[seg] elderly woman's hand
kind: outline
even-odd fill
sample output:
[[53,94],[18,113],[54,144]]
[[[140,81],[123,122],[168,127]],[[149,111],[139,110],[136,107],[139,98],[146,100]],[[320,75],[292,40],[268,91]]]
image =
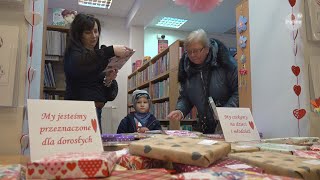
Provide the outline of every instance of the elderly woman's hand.
[[166,117],[170,120],[177,120],[178,121],[183,119],[183,115],[181,111],[179,110],[175,110],[171,112],[170,112],[168,116]]
[[123,45],[113,45],[113,49],[114,49],[115,56],[117,56],[121,58],[126,57],[130,55],[132,52],[134,50]]

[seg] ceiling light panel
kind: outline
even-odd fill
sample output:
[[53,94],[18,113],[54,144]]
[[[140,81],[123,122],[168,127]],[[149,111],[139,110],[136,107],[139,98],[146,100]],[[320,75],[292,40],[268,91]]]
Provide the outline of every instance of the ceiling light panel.
[[92,7],[101,8],[108,8],[108,10],[111,6],[112,2],[112,0],[78,0],[78,4],[84,6]]
[[178,28],[182,26],[183,24],[187,22],[187,20],[183,19],[174,18],[170,17],[164,17],[155,25],[158,26],[173,28]]

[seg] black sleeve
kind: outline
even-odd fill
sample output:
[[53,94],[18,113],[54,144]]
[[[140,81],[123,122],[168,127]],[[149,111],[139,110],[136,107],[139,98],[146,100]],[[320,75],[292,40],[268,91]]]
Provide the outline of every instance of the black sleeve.
[[186,116],[191,110],[193,106],[193,105],[189,100],[189,99],[186,95],[186,91],[184,85],[184,83],[182,83],[181,86],[179,93],[178,101],[177,102],[176,109],[179,110],[183,113],[184,117],[186,117]]
[[124,117],[126,118],[122,119],[119,125],[117,130],[117,134],[125,133],[129,133],[128,130],[128,119],[129,121],[128,117]]
[[93,74],[101,73],[105,68],[109,62],[109,59],[114,56],[114,53],[113,46],[109,46],[104,48],[95,50],[94,52],[86,49],[75,48],[71,48],[67,54],[65,58],[65,70],[68,75],[74,78],[85,78],[92,75]]
[[230,90],[231,95],[229,99],[225,105],[223,106],[226,107],[239,107],[239,100],[238,83],[238,71],[237,66],[233,66],[235,67],[227,72],[228,86]]
[[113,101],[116,97],[118,93],[118,84],[116,80],[112,80],[111,86],[110,87],[106,87],[105,94],[106,92],[106,100],[109,101]]

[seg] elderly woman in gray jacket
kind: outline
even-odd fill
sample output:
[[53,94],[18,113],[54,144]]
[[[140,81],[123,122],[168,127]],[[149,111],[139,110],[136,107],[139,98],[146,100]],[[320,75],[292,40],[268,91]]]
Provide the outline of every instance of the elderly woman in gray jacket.
[[237,64],[233,57],[230,55],[228,50],[223,43],[215,39],[208,40],[205,30],[200,29],[190,33],[184,43],[186,51],[180,60],[179,65],[178,80],[181,87],[176,109],[167,115],[170,120],[182,120],[191,110],[194,105],[198,111],[198,121],[195,130],[208,134],[214,133],[218,122],[214,117],[213,112],[208,102],[209,97],[212,97],[217,107],[238,107],[239,103],[238,88],[238,83]]

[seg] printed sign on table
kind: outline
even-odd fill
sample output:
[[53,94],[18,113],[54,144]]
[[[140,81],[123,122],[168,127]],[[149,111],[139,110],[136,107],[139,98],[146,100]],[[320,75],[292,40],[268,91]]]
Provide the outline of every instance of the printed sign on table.
[[94,102],[87,101],[45,100],[28,99],[27,103],[28,107],[28,119],[30,143],[30,149],[31,161],[39,160],[44,157],[52,155],[56,153],[69,152],[103,152],[102,142]]
[[219,118],[225,139],[228,142],[250,141],[253,140],[260,140],[260,137],[256,126],[255,125],[251,112],[249,108],[229,108],[217,107],[217,110]]

